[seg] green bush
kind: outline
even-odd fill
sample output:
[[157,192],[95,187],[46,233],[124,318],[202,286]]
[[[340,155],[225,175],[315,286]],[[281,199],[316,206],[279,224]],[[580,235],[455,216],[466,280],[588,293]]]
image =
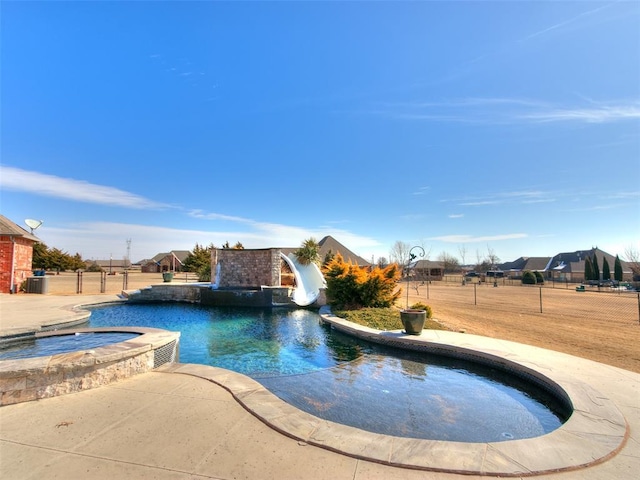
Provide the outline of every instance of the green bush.
[[198,270],[198,280],[201,282],[207,282],[211,281],[211,266],[212,265],[208,264],[203,266]]
[[89,272],[103,272],[103,269],[96,263],[98,262],[93,262],[92,264],[87,267],[86,271]]
[[536,279],[536,283],[539,284],[544,284],[544,278],[542,274],[538,271],[534,271],[533,273],[534,273]]
[[433,316],[432,308],[428,305],[421,302],[419,302],[412,304],[409,309],[421,310],[425,310],[426,312],[426,318],[430,320]]
[[537,283],[536,276],[532,271],[528,271],[523,272],[522,279],[522,284],[525,284],[534,285]]

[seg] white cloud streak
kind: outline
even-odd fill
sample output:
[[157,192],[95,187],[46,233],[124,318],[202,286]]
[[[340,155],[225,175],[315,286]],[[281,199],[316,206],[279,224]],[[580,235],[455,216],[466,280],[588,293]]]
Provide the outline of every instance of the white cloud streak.
[[122,238],[132,238],[132,262],[171,250],[192,250],[195,244],[221,246],[226,242],[232,243],[241,242],[245,248],[264,248],[297,247],[306,239],[312,237],[319,240],[326,235],[332,235],[357,253],[363,249],[380,248],[380,243],[372,238],[360,236],[340,229],[321,229],[315,230],[272,223],[253,222],[241,218],[241,223],[248,223],[250,227],[247,231],[239,231],[231,229],[182,229],[136,224],[104,222],[90,222],[59,226],[49,226],[38,231],[38,235],[47,245],[55,245],[73,254],[80,253],[84,259],[106,259],[112,254],[114,258],[124,258],[126,251],[126,245]]
[[447,243],[467,243],[488,242],[510,240],[526,238],[529,236],[524,233],[513,233],[511,234],[491,235],[483,236],[461,235],[447,235],[429,238],[429,240],[435,240]]
[[521,114],[520,113],[519,118],[525,120],[531,120],[535,122],[568,122],[591,123],[607,123],[627,120],[640,119],[640,105],[626,105],[610,106],[604,105],[598,108],[576,108],[570,109],[560,108]]
[[534,38],[543,35],[552,31],[561,29],[582,19],[583,18],[591,15],[608,8],[618,2],[614,2],[588,11],[586,11],[581,13],[576,16],[569,19],[550,26],[539,31],[533,33],[525,37],[519,41],[523,42]]
[[519,191],[513,191],[497,192],[491,195],[461,198],[457,198],[441,200],[441,202],[455,203],[460,206],[469,206],[474,207],[489,206],[509,204],[522,204],[545,203],[556,202],[555,196],[550,192],[535,190],[521,190]]
[[620,122],[640,119],[640,102],[634,99],[630,100],[599,102],[583,99],[587,104],[572,106],[559,105],[525,98],[490,98],[467,98],[436,102],[388,103],[369,113],[399,120],[432,121],[473,124],[549,123],[587,123],[596,124]]
[[5,166],[0,166],[0,187],[10,190],[26,192],[37,195],[64,199],[72,201],[105,205],[136,209],[161,209],[169,206],[117,188],[90,183],[85,181],[51,175]]

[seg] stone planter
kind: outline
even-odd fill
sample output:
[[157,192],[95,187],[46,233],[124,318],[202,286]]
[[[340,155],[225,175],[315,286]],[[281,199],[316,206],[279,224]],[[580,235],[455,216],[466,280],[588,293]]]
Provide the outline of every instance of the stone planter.
[[426,319],[426,310],[405,309],[400,312],[401,319],[406,333],[412,335],[420,335],[424,327]]

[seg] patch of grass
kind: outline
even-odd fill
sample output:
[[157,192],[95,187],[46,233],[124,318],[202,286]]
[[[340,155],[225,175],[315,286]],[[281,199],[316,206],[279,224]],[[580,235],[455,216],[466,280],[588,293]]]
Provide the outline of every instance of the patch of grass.
[[[363,308],[356,310],[336,310],[331,313],[339,317],[355,323],[379,330],[400,330],[404,328],[400,319],[400,311],[395,308]],[[434,319],[427,319],[425,323],[425,329],[448,330]]]

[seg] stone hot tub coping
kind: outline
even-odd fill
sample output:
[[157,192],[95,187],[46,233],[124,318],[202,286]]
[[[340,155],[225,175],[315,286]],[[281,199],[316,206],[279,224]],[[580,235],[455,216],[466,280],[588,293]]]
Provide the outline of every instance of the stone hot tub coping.
[[160,329],[135,327],[105,327],[97,328],[65,329],[56,331],[30,332],[17,336],[1,337],[0,342],[16,342],[21,340],[70,335],[77,333],[115,332],[138,333],[136,337],[125,341],[86,350],[22,359],[0,360],[0,406],[56,396],[102,386],[141,373],[147,372],[166,363],[176,361],[178,357],[179,332],[172,332]]

